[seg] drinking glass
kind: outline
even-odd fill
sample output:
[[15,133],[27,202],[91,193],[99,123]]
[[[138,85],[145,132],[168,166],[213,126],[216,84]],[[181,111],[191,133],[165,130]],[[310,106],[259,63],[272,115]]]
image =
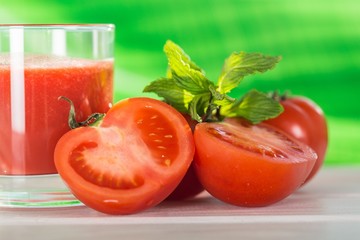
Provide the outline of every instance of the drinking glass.
[[71,129],[68,125],[69,103],[59,99],[60,95],[69,99],[75,104],[77,121],[83,121],[94,112],[105,113],[111,107],[113,99],[113,61],[114,39],[114,24],[21,24],[11,25],[0,25],[0,207],[41,207],[72,206],[81,204],[69,191],[57,173],[53,156],[55,146],[60,137]]

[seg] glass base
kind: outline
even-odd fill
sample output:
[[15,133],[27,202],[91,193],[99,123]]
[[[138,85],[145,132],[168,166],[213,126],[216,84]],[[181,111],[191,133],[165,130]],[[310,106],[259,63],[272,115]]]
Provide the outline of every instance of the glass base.
[[0,207],[37,208],[64,207],[84,205],[72,195],[58,174],[51,174],[49,175],[21,176],[0,175]]

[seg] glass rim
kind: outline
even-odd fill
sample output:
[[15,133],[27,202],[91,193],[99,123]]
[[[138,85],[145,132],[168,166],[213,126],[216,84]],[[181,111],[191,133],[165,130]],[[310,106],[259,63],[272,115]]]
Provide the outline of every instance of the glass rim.
[[32,24],[24,23],[26,24],[19,23],[16,23],[12,24],[0,24],[0,29],[20,28],[29,29],[49,29],[80,30],[84,30],[88,29],[95,30],[93,29],[104,30],[113,30],[115,29],[115,25],[111,23],[94,23],[96,24],[90,23],[78,23],[80,24],[72,23],[58,23],[54,24],[48,23],[43,24],[43,23],[36,24]]

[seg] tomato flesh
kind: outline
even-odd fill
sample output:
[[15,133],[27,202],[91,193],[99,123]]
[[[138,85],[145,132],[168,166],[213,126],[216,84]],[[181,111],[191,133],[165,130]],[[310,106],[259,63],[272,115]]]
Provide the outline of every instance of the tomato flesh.
[[200,181],[207,191],[215,197],[223,201],[234,205],[251,207],[264,206],[277,202],[288,196],[293,192],[303,183],[313,167],[317,157],[312,149],[277,130],[265,124],[251,125],[237,119],[232,119],[221,123],[202,123],[197,125],[194,134],[196,150],[195,157],[195,168]]
[[137,212],[156,205],[166,198],[176,187],[184,176],[192,161],[194,153],[194,144],[191,130],[185,119],[174,109],[168,105],[157,100],[145,98],[133,98],[119,102],[111,108],[99,127],[84,127],[72,130],[63,136],[58,143],[55,152],[55,163],[59,173],[77,198],[88,206],[101,212],[112,214],[127,214]]
[[165,118],[157,110],[151,109],[147,109],[149,110],[139,113],[135,120],[141,132],[141,137],[149,149],[153,149],[151,153],[155,159],[160,161],[159,163],[164,165],[169,166],[179,153],[179,149],[175,127],[173,124],[165,119],[158,119],[161,118]]

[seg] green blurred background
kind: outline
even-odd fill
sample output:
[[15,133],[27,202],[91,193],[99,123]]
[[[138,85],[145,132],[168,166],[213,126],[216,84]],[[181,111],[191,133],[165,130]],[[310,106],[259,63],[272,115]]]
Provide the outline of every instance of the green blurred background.
[[[191,56],[194,61],[206,71],[208,78],[216,81],[225,58],[235,51],[260,52],[270,55],[282,55],[283,59],[273,71],[260,75],[249,76],[233,94],[237,95],[253,88],[265,91],[276,90],[290,90],[293,94],[306,96],[312,99],[322,107],[327,116],[330,136],[328,153],[325,161],[326,165],[341,165],[360,164],[360,4],[360,0],[265,0],[261,1],[223,0],[184,0],[180,1],[160,0],[99,0],[95,1],[65,0],[24,0],[0,0],[0,23],[114,23],[116,27],[116,70],[115,101],[128,97],[144,95],[141,90],[152,80],[165,75],[167,62],[162,49],[166,40],[170,39],[177,43]],[[156,95],[146,94],[153,97]]]

